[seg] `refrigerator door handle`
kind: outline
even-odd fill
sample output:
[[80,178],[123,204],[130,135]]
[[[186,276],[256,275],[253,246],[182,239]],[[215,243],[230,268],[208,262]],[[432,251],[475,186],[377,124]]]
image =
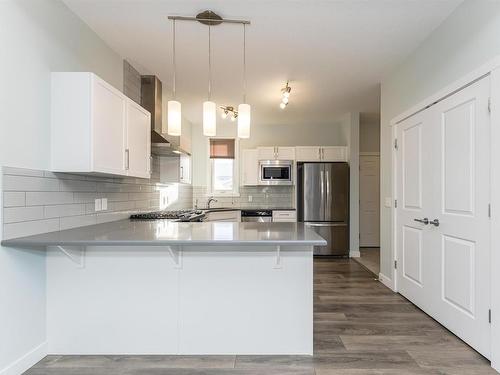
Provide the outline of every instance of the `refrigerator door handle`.
[[322,197],[323,198],[325,193],[324,184],[324,172],[322,169],[320,172],[320,189]]

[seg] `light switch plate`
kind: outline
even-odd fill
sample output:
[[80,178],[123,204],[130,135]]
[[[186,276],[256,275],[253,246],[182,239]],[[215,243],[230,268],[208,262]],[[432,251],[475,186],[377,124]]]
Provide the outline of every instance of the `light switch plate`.
[[107,198],[102,198],[101,201],[102,201],[101,206],[102,210],[107,210],[108,208],[108,202]]
[[384,205],[387,209],[388,208],[392,207],[392,198],[390,197],[385,197],[385,200]]
[[248,198],[248,202],[252,202],[253,200],[253,196],[249,195]]
[[95,211],[97,212],[102,210],[102,200],[100,199],[95,199]]

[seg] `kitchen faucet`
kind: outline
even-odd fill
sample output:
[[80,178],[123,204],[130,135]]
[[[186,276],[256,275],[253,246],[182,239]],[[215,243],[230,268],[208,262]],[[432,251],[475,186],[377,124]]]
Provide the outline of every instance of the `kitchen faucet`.
[[218,200],[213,197],[210,197],[207,202],[207,208],[211,208],[210,207],[211,202],[218,202]]

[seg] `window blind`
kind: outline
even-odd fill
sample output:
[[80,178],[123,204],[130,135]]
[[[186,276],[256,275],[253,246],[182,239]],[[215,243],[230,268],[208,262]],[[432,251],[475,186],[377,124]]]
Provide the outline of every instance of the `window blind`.
[[235,159],[235,139],[210,139],[210,158],[213,159],[222,159],[220,158],[229,159]]

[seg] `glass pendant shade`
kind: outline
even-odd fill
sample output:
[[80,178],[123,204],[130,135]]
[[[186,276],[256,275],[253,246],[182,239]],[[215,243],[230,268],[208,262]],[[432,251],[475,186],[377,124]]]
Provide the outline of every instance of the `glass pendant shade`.
[[206,136],[216,136],[216,103],[209,101],[205,101],[203,104],[203,134]]
[[238,107],[238,137],[241,138],[249,138],[250,136],[251,111],[251,106],[248,104],[240,104]]
[[181,103],[172,99],[171,101],[168,101],[168,135],[175,136],[181,136],[181,128],[182,124],[181,115]]

